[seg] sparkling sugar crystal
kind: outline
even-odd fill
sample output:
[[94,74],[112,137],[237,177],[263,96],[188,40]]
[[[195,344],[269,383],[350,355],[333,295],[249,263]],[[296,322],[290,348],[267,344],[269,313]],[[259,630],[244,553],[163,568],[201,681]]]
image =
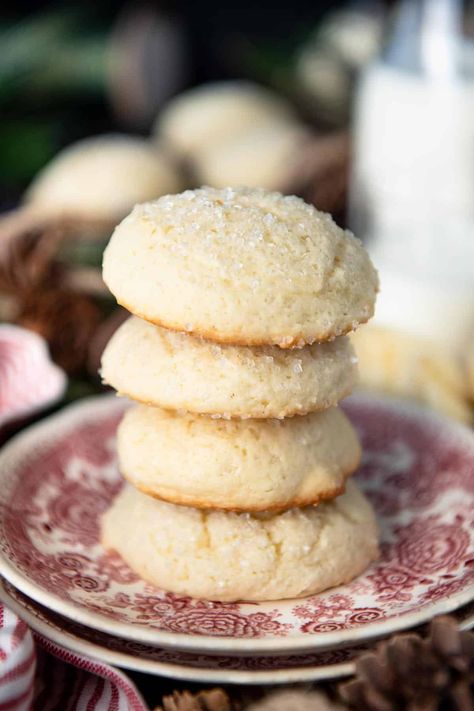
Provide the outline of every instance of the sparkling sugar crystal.
[[297,374],[301,374],[303,371],[302,359],[297,359],[293,364],[292,368],[294,373]]

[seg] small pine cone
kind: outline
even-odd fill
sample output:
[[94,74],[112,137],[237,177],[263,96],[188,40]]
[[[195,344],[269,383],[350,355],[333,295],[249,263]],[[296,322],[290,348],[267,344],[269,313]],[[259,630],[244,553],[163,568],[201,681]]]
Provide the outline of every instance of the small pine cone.
[[363,655],[356,661],[356,678],[340,686],[340,696],[351,708],[363,711],[397,711],[401,709],[408,711],[474,711],[474,633],[459,630],[456,621],[450,617],[444,616],[436,619],[431,623],[429,636],[425,639],[415,633],[398,635],[379,645],[376,651]]
[[319,209],[337,215],[341,215],[346,206],[349,177],[350,153],[351,146],[348,134],[344,133],[337,133],[325,136],[316,136],[305,144],[297,161],[287,188],[287,192],[294,192]]
[[196,694],[186,691],[181,692],[175,691],[172,695],[164,697],[162,701],[162,706],[156,708],[155,711],[233,711],[234,707],[225,691],[221,689],[218,688],[204,691],[202,691]]
[[101,321],[102,317],[100,309],[93,299],[83,294],[79,294],[62,286],[50,286],[31,290],[23,295],[19,313],[16,319],[17,323],[42,335],[48,343],[53,360],[70,375],[76,374],[84,371],[87,363],[89,344]]
[[64,228],[58,221],[48,220],[39,216],[35,213],[27,210],[19,210],[7,214],[0,219],[0,291],[16,295],[24,290],[29,289],[52,280],[57,266],[55,260],[59,247],[66,234]]

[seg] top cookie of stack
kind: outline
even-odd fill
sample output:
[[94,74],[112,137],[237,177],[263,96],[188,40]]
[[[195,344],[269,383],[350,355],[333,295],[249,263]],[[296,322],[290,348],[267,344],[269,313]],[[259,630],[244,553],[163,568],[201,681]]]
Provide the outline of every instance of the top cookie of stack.
[[104,255],[104,279],[117,301],[134,314],[163,327],[196,335],[217,342],[238,345],[275,345],[285,349],[330,340],[353,329],[372,316],[378,283],[376,272],[360,242],[350,233],[339,228],[329,216],[304,203],[301,199],[255,189],[203,189],[161,198],[155,202],[137,206],[115,231]]

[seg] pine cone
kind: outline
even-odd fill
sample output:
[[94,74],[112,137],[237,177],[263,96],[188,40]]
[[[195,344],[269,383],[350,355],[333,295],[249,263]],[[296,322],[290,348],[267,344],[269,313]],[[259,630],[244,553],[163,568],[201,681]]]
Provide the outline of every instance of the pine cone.
[[88,295],[80,294],[60,285],[33,289],[24,294],[19,313],[16,320],[17,323],[38,333],[44,337],[48,343],[53,360],[69,374],[76,374],[81,372],[86,368],[89,344],[102,318],[100,308]]
[[164,697],[162,701],[163,706],[157,707],[154,711],[232,711],[235,707],[224,690],[218,688],[210,690],[202,691],[196,694],[193,694],[187,691],[180,692],[176,691],[170,696]]
[[25,210],[19,210],[2,217],[0,221],[0,291],[18,296],[22,291],[54,279],[57,269],[57,265],[55,261],[59,246],[65,237],[65,231],[58,221],[42,218],[32,212]]
[[321,210],[339,215],[344,211],[346,205],[349,175],[350,151],[350,140],[347,133],[336,133],[325,136],[317,136],[305,144],[288,185],[286,192],[294,192]]
[[356,663],[356,678],[340,686],[340,696],[351,708],[363,711],[397,711],[401,709],[408,711],[472,711],[474,707],[474,632],[459,630],[456,621],[450,617],[445,616],[434,619],[431,624],[429,636],[425,639],[416,634],[397,635],[379,645],[376,651],[361,656]]
[[344,711],[344,707],[334,702],[325,694],[309,690],[286,689],[266,694],[260,700],[249,704],[230,699],[223,689],[214,689],[193,694],[187,691],[180,692],[176,691],[170,696],[164,697],[163,706],[157,707],[154,711],[235,711],[242,708],[246,711]]

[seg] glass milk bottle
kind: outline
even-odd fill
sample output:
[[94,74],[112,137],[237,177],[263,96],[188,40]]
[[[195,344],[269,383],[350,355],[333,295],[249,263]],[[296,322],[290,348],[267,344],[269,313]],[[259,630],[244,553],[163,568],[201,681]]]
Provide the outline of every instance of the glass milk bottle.
[[383,56],[367,68],[361,80],[355,110],[355,148],[351,190],[350,225],[365,241],[380,272],[381,288],[376,315],[377,323],[435,339],[458,351],[474,329],[474,43],[463,32],[463,16],[470,10],[454,0],[408,0],[400,5],[398,16]]

